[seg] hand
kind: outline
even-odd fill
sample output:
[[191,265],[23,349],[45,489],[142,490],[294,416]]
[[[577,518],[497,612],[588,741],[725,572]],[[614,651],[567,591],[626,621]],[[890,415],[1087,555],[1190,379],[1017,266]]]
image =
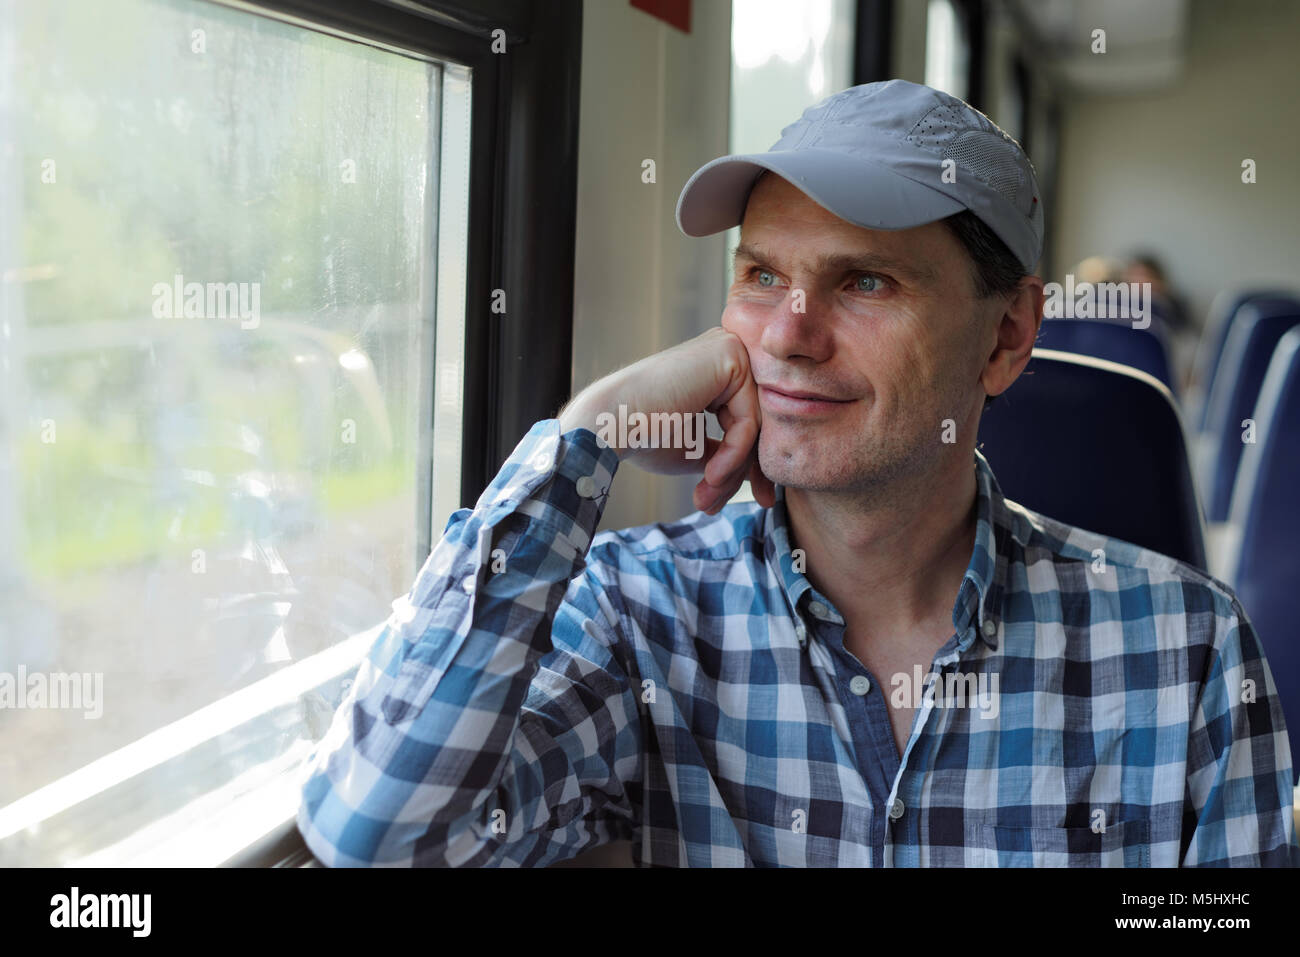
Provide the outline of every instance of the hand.
[[[756,501],[769,508],[775,503],[775,488],[758,467],[757,442],[761,421],[757,387],[751,373],[748,354],[739,337],[716,326],[696,338],[646,358],[592,384],[569,403],[559,415],[562,432],[584,427],[599,435],[610,436],[621,460],[631,459],[645,470],[665,474],[705,473],[693,492],[696,508],[715,515],[749,478]],[[721,441],[700,435],[704,454],[690,459],[685,448],[618,448],[616,435],[621,405],[627,418],[633,414],[680,413],[684,419],[695,412],[714,411],[725,434]],[[616,428],[607,428],[612,418]]]

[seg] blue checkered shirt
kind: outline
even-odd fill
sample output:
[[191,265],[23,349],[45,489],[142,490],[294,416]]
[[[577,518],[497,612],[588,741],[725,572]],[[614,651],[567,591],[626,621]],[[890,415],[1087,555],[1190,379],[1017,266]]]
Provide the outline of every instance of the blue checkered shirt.
[[563,434],[553,418],[534,425],[472,510],[457,511],[406,598],[399,599],[328,730],[307,759],[297,824],[311,850],[327,865],[539,866],[614,840],[631,840],[636,864],[675,866],[1243,866],[1300,864],[1291,809],[1291,759],[1276,688],[1249,620],[1229,588],[1187,565],[1120,541],[1065,526],[1005,500],[985,459],[977,453],[976,545],[952,610],[953,636],[936,654],[901,759],[890,728],[888,695],[916,695],[918,684],[896,675],[887,689],[843,646],[844,618],[802,572],[779,487],[776,507],[730,504],[720,514],[594,535],[619,459],[584,428]]

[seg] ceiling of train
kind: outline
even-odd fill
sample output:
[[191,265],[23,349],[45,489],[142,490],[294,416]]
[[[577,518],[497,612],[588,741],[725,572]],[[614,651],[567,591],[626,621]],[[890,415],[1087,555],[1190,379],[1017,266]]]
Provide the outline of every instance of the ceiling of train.
[[[1024,20],[1037,36],[1041,51],[1053,63],[1063,81],[1081,93],[1104,93],[1147,91],[1176,82],[1182,72],[1188,32],[1188,0],[1043,0],[1017,0],[1016,4]],[[1104,30],[1104,55],[1094,48],[1098,46],[1097,30]]]

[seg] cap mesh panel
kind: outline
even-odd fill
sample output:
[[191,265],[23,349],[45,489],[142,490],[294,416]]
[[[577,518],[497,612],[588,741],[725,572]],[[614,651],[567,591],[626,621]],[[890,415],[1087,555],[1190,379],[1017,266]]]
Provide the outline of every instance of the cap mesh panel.
[[[1023,215],[1032,216],[1038,211],[1032,208],[1032,174],[1021,167],[1027,160],[1011,139],[985,116],[972,108],[962,111],[946,104],[941,104],[928,111],[916,124],[905,138],[915,145],[941,155],[943,159],[954,159],[960,170],[975,177],[998,192]],[[969,129],[972,123],[979,125],[981,129]]]

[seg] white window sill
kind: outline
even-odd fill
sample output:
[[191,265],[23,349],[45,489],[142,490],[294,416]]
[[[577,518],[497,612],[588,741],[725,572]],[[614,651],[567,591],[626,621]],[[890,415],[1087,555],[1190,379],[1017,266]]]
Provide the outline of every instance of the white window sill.
[[339,701],[341,681],[352,674],[382,628],[381,624],[286,668],[201,709],[0,808],[0,866],[119,866],[208,867],[223,863],[294,817],[299,797],[299,766],[331,718],[321,702]]

